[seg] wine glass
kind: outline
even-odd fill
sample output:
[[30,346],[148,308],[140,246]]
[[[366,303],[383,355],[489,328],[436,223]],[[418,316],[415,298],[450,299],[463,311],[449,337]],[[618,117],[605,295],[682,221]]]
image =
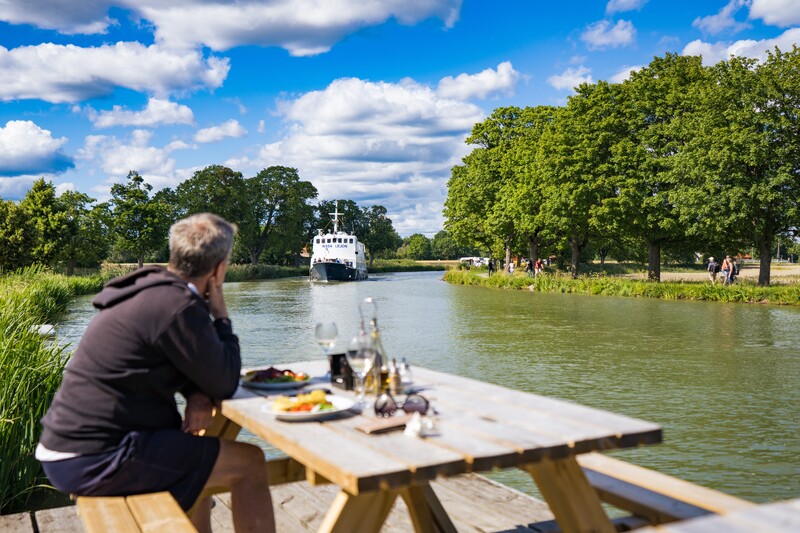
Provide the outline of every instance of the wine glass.
[[365,379],[374,364],[376,353],[372,345],[370,336],[362,333],[353,338],[350,342],[346,354],[347,361],[356,379],[355,386],[358,398],[358,404],[361,409],[365,408],[364,396],[365,394]]
[[326,355],[329,355],[335,344],[338,333],[335,322],[320,322],[316,324],[315,331],[315,340],[321,347]]

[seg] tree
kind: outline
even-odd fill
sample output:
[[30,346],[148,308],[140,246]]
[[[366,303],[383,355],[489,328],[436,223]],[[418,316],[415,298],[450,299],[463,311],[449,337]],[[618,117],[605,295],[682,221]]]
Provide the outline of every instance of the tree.
[[0,199],[0,273],[29,265],[32,260],[31,254],[36,238],[36,229],[26,213],[19,205],[14,202]]
[[180,210],[180,217],[203,212],[211,212],[231,222],[238,224],[244,220],[247,206],[253,199],[247,197],[245,182],[240,172],[236,172],[227,167],[219,165],[211,165],[194,173],[192,177],[181,183],[175,190],[175,201]]
[[67,237],[61,259],[65,262],[67,275],[72,275],[76,266],[96,266],[108,255],[109,247],[109,237],[108,232],[109,214],[108,205],[104,203],[91,207],[90,204],[96,200],[85,194],[73,191],[66,191],[58,198],[66,215]]
[[583,84],[569,100],[567,107],[556,115],[552,127],[543,132],[540,149],[543,155],[538,163],[543,181],[539,222],[550,233],[567,241],[570,247],[570,269],[573,276],[578,276],[582,254],[591,237],[598,234],[597,207],[612,193],[608,178],[612,173],[611,160],[613,147],[618,134],[615,106],[618,94],[616,87],[602,81],[595,84]]
[[686,242],[690,236],[679,205],[686,201],[685,183],[673,171],[676,160],[692,135],[685,117],[691,114],[695,105],[694,95],[707,84],[708,76],[700,58],[668,54],[663,58],[656,58],[646,67],[632,74],[630,79],[623,82],[617,108],[619,120],[618,141],[613,149],[614,172],[609,176],[607,182],[613,189],[613,194],[606,198],[597,212],[609,233],[644,240],[648,249],[648,279],[660,282],[661,247]]
[[340,228],[354,234],[363,240],[368,228],[365,211],[357,205],[355,201],[347,199],[341,199],[337,200],[324,200],[319,202],[317,207],[318,217],[317,227],[324,230],[328,229],[332,229],[332,215],[337,208],[340,215]]
[[145,254],[156,251],[165,243],[172,220],[170,216],[171,208],[162,201],[151,199],[150,194],[152,188],[135,170],[128,173],[127,184],[115,184],[111,187],[113,223],[112,228],[113,233],[116,238],[116,247],[122,251],[132,253],[136,256],[139,268],[143,266]]
[[[239,224],[237,245],[248,254],[252,264],[257,265],[261,255],[272,243],[275,238],[294,240],[303,225],[296,222],[306,216],[298,213],[307,213],[307,202],[317,197],[317,191],[310,182],[301,181],[296,169],[282,166],[272,166],[262,170],[255,176],[246,180],[245,186],[246,210]],[[290,225],[296,233],[291,236],[286,234]],[[281,224],[287,225],[282,229]]]
[[408,259],[421,260],[430,259],[431,253],[430,240],[425,236],[419,233],[415,233],[403,239],[403,243],[398,253],[400,257]]
[[32,187],[21,201],[20,206],[29,218],[35,232],[34,240],[31,252],[33,262],[49,265],[53,265],[57,261],[65,246],[69,237],[67,215],[63,207],[58,201],[54,185],[41,178],[34,182]]
[[387,211],[385,207],[378,205],[374,205],[367,208],[362,208],[363,219],[365,223],[366,230],[360,238],[365,246],[369,259],[369,267],[372,267],[375,257],[381,253],[390,250],[396,250],[402,241],[393,226],[392,221],[387,215]]
[[800,51],[795,45],[791,52],[784,53],[777,49],[762,63],[742,58],[732,58],[713,67],[713,83],[702,94],[701,107],[690,126],[695,134],[681,163],[680,172],[687,177],[691,190],[682,216],[701,231],[728,235],[742,242],[755,242],[760,260],[759,285],[770,284],[771,254],[776,237],[796,230],[800,216],[800,122],[797,110],[800,106]]
[[461,248],[455,241],[447,230],[441,230],[435,234],[431,242],[431,251],[433,258],[445,260],[455,259],[469,254],[463,253],[467,250]]

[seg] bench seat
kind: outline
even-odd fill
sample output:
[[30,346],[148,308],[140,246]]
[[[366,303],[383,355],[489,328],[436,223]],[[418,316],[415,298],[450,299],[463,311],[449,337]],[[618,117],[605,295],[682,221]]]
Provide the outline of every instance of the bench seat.
[[197,532],[190,520],[169,492],[160,492],[124,497],[88,497],[82,496],[77,498],[78,515],[86,533],[106,533],[112,531],[120,533],[160,532],[165,531],[180,533]]

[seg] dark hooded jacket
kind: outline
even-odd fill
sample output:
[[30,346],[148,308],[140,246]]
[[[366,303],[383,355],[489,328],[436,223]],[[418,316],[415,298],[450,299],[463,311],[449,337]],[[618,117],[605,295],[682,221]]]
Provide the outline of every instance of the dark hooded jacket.
[[174,394],[179,391],[185,396],[200,390],[216,400],[231,397],[238,386],[241,364],[238,340],[228,319],[211,320],[209,308],[205,300],[193,292],[184,280],[160,267],[148,267],[110,281],[93,300],[93,305],[100,310],[90,323],[67,367],[62,384],[42,422],[44,429],[41,441],[49,450],[87,454],[109,451],[117,447],[122,438],[130,431],[180,428],[181,420]]

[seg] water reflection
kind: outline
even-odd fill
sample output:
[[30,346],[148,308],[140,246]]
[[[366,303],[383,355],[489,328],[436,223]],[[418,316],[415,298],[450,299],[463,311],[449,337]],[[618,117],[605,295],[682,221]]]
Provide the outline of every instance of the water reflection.
[[[245,365],[281,364],[323,356],[312,335],[316,321],[335,320],[343,343],[358,330],[357,303],[367,296],[375,297],[387,353],[417,364],[532,392],[558,397],[660,423],[664,428],[664,445],[617,453],[626,459],[755,501],[790,498],[800,494],[800,446],[796,440],[800,426],[800,310],[795,308],[533,293],[454,286],[442,282],[440,273],[379,274],[362,283],[311,283],[302,278],[226,284],[225,289],[235,330],[239,333]],[[93,314],[86,298],[78,300],[60,332],[73,331],[70,338],[75,340]],[[526,492],[535,493],[530,478],[516,472],[502,472],[496,477]]]

